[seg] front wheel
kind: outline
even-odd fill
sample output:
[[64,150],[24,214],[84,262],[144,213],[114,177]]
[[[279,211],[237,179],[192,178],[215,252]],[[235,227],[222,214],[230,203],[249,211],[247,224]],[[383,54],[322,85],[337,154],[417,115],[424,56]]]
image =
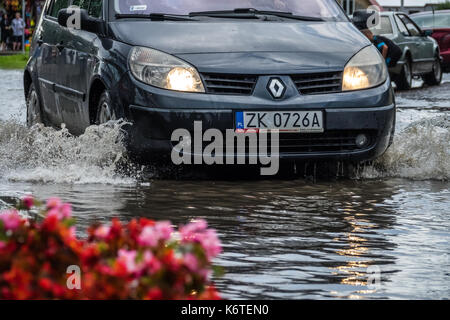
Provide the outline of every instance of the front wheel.
[[27,127],[31,127],[36,124],[42,124],[43,122],[41,106],[39,96],[34,85],[35,84],[31,84],[30,89],[29,89],[26,101],[27,109]]
[[423,80],[427,85],[432,86],[438,85],[442,82],[442,78],[443,76],[441,63],[439,57],[436,57],[433,64],[433,70],[429,73],[423,76]]
[[406,60],[401,73],[397,78],[395,81],[396,84],[399,90],[410,90],[412,87],[412,80],[413,78],[412,73],[411,62],[408,60]]
[[104,91],[100,97],[100,98],[97,109],[96,124],[98,124],[96,125],[108,123],[106,122],[117,120],[116,114],[112,106],[111,100],[109,95],[107,91]]

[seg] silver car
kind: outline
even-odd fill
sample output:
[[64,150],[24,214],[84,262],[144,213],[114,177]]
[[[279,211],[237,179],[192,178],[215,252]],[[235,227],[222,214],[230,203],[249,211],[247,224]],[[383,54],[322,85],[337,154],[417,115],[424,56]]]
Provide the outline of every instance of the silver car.
[[407,90],[411,88],[413,77],[421,77],[427,85],[439,85],[442,80],[442,71],[440,51],[438,44],[434,39],[430,37],[431,31],[422,31],[413,20],[410,19],[406,14],[399,12],[381,12],[380,24],[370,30],[376,35],[381,35],[390,39],[402,49],[403,55],[397,65],[389,70],[392,78],[395,82],[398,88],[402,90]]

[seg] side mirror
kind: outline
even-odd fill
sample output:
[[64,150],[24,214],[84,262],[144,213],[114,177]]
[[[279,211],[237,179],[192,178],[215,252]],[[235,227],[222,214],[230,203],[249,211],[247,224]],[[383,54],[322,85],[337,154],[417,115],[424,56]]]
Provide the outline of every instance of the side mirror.
[[433,34],[433,30],[422,30],[422,36],[427,37],[432,36]]
[[68,7],[70,8],[60,10],[58,13],[58,22],[61,26],[74,29],[82,30],[98,34],[105,35],[105,22],[101,19],[96,18],[89,16],[87,10],[74,7]]

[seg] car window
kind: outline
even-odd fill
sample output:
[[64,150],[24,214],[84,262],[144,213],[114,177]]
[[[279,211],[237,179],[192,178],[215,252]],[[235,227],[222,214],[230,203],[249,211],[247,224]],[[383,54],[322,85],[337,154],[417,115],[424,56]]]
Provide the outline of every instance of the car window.
[[393,30],[390,18],[388,17],[381,17],[379,25],[370,29],[371,30],[373,34],[377,35],[386,34],[393,34]]
[[102,16],[102,6],[103,0],[91,0],[90,3],[88,12],[90,16],[97,18],[101,18]]
[[411,36],[420,36],[421,34],[420,30],[419,30],[416,26],[407,16],[403,15],[399,15],[400,19],[403,21]]
[[89,6],[89,0],[75,0],[72,2],[72,6],[76,6],[82,9],[84,9],[88,10]]
[[406,34],[404,35],[409,35],[409,33],[406,27],[403,22],[399,17],[398,15],[395,15],[395,20],[397,25],[400,32],[401,33]]
[[412,17],[412,18],[416,23],[417,24],[422,28],[427,27],[432,27],[433,25],[433,16],[422,16],[418,17]]
[[50,7],[49,14],[52,17],[57,17],[60,10],[63,9],[67,8],[69,4],[69,0],[54,0]]
[[450,14],[437,14],[433,15],[426,15],[414,17],[411,18],[422,28],[450,28]]
[[87,10],[89,15],[96,18],[101,18],[102,16],[102,10],[103,0],[73,0],[72,2],[72,6],[76,6],[82,9],[83,9]]

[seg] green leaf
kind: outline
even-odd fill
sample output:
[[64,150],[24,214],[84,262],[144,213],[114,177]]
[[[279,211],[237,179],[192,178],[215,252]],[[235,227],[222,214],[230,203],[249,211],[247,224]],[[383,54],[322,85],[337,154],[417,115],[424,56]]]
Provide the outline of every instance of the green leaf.
[[213,276],[219,278],[224,276],[225,274],[225,268],[220,266],[212,266]]
[[75,225],[76,224],[76,220],[73,218],[68,218],[70,219],[66,219],[63,221],[63,225],[68,228],[69,228]]

